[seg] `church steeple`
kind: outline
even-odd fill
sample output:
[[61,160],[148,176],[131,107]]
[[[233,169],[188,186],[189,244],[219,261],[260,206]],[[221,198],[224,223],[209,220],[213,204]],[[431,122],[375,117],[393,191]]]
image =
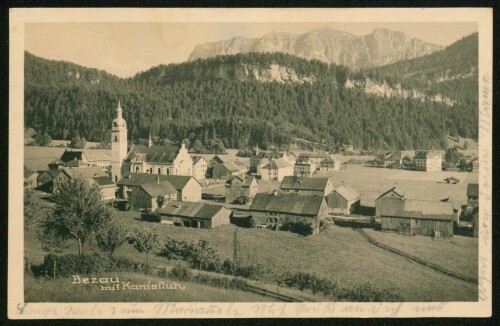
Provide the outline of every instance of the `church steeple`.
[[116,110],[116,116],[118,119],[122,119],[122,110],[120,100],[119,100],[117,109]]
[[127,146],[128,142],[127,137],[127,125],[125,120],[123,119],[122,114],[121,102],[119,100],[116,110],[116,118],[113,120],[111,132],[111,170],[112,178],[115,183],[121,178],[122,174],[122,167],[123,161],[126,157],[127,153]]

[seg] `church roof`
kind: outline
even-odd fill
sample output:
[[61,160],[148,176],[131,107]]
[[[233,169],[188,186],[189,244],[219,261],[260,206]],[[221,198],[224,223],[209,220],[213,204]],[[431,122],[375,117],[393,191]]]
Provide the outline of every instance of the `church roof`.
[[137,154],[142,154],[143,159],[147,162],[162,163],[172,163],[178,155],[179,150],[179,146],[169,145],[154,145],[150,147],[143,145],[134,145],[129,152],[125,160],[129,161]]

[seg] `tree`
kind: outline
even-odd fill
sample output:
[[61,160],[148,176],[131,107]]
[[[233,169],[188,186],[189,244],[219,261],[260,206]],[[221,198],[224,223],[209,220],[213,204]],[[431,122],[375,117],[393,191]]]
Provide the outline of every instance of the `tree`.
[[42,134],[38,133],[34,136],[34,140],[37,145],[42,146],[49,146],[52,144],[52,140],[51,136],[47,133],[46,132]]
[[137,252],[146,254],[146,266],[149,266],[149,252],[157,252],[163,246],[163,242],[157,229],[154,227],[152,228],[137,228],[133,233],[128,236],[128,243],[132,244]]
[[87,181],[79,178],[74,178],[60,185],[57,193],[53,196],[53,200],[56,204],[54,213],[49,215],[43,225],[44,233],[45,237],[60,237],[64,239],[75,239],[78,243],[78,251],[79,255],[83,255],[85,243],[93,237],[112,216],[112,211],[102,203],[99,189],[94,185],[89,185]]
[[192,149],[193,147],[194,152],[198,153],[202,153],[203,147],[203,146],[200,140],[197,139],[194,143]]
[[75,137],[73,137],[69,145],[70,147],[75,148],[82,149],[85,147],[86,143],[86,141],[84,137],[81,138],[77,136]]
[[184,138],[182,141],[182,142],[185,146],[185,147],[189,149],[190,147],[191,149],[191,143],[189,139],[188,138]]
[[111,256],[126,240],[128,233],[126,228],[118,218],[112,213],[111,219],[105,222],[101,229],[96,232],[95,237],[95,241],[100,250],[107,253]]

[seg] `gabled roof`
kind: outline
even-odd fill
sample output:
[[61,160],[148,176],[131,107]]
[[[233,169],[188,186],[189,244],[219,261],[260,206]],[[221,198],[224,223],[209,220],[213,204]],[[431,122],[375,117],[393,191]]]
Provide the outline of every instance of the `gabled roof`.
[[93,177],[93,178],[96,182],[98,186],[101,186],[114,185],[111,179],[107,176],[100,176],[98,177]]
[[360,194],[356,191],[348,186],[347,186],[343,184],[342,185],[335,189],[334,192],[338,193],[339,195],[348,201],[351,201],[356,200],[360,198]]
[[82,160],[83,155],[83,151],[81,150],[65,150],[60,159],[60,161],[65,162],[65,163],[74,160]]
[[173,216],[178,216],[180,217],[191,218],[210,219],[214,217],[218,212],[225,208],[223,206],[219,205],[206,204],[202,203],[187,202],[171,201],[164,207],[157,210],[160,215]]
[[157,182],[153,182],[145,184],[140,185],[139,187],[143,189],[149,196],[153,198],[164,195],[176,194],[177,190],[167,181],[163,181],[159,183]]
[[[110,161],[110,157],[106,153],[98,151],[80,150],[65,150],[60,159],[61,161],[66,163],[72,161],[78,161],[82,160],[84,155],[86,157],[87,161],[91,162],[100,161]],[[56,164],[57,159],[50,164]]]
[[223,162],[221,165],[223,166],[229,171],[233,173],[245,171],[246,170],[246,166],[242,165],[243,164],[235,163],[238,161],[226,161],[228,162]]
[[479,197],[479,184],[475,183],[469,183],[467,187],[467,196],[470,197]]
[[194,156],[192,157],[193,163],[193,165],[198,163],[199,161],[204,160],[206,163],[207,161],[201,156]]
[[159,178],[161,183],[163,181],[168,181],[174,188],[178,190],[182,190],[189,181],[194,178],[190,176],[168,175],[159,174],[141,173],[133,173],[129,172],[124,175],[124,177],[117,182],[117,185],[122,186],[137,186],[150,183],[157,182],[157,178]]
[[330,179],[326,177],[309,177],[289,176],[285,176],[280,186],[280,189],[285,190],[307,190],[324,191]]
[[449,202],[435,201],[425,200],[409,199],[405,199],[404,212],[402,212],[401,216],[406,217],[423,218],[427,219],[442,220],[451,220],[453,217],[453,203]]
[[146,162],[163,163],[171,163],[174,161],[178,154],[180,147],[172,145],[154,145],[150,147],[143,145],[134,145],[129,152],[125,160],[130,161],[135,155],[139,154]]
[[91,166],[89,167],[84,167],[80,168],[68,169],[62,170],[66,173],[72,178],[78,177],[83,179],[87,179],[96,177],[100,177],[102,176],[107,177],[108,175],[100,167],[96,166]]
[[284,168],[292,166],[289,162],[283,159],[279,158],[277,159],[271,160],[268,164],[263,167],[265,169],[277,169]]
[[238,158],[236,156],[229,154],[218,154],[220,155],[215,155],[211,160],[211,161],[213,160],[221,163],[226,162],[234,161]]
[[50,177],[54,178],[60,174],[64,170],[43,170],[38,174],[42,175],[43,173],[47,173]]
[[100,151],[94,151],[84,150],[83,152],[89,162],[100,161],[110,161],[110,157],[105,153]]
[[289,194],[275,194],[257,193],[249,209],[251,211],[271,212],[282,213],[311,216],[317,215],[324,201],[323,197],[319,196],[304,196]]
[[388,193],[393,192],[399,197],[402,198],[405,196],[403,195],[402,195],[400,190],[396,187],[398,186],[394,186],[380,195],[380,196],[375,199],[375,201],[387,195]]

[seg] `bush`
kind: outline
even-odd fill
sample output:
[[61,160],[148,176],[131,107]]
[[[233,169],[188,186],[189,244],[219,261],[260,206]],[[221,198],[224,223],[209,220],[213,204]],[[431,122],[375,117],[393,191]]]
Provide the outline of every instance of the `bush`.
[[221,269],[224,274],[227,274],[232,275],[234,272],[234,267],[232,261],[228,259],[226,259],[222,264]]
[[192,274],[190,269],[184,266],[178,265],[176,265],[172,270],[169,275],[173,278],[180,280],[185,280],[183,281],[189,280],[192,278]]
[[102,255],[97,253],[93,255],[77,255],[75,254],[59,255],[50,254],[45,256],[44,261],[41,265],[36,265],[32,266],[32,271],[35,276],[45,276],[54,277],[54,265],[55,267],[55,277],[67,277],[76,274],[89,274],[113,271],[136,271],[135,263],[129,260],[121,258],[114,258],[107,255]]
[[257,264],[257,265],[242,266],[238,266],[235,270],[234,273],[236,276],[240,276],[245,278],[252,279],[256,280],[261,278],[264,274],[264,269],[261,265]]
[[358,284],[351,288],[345,288],[340,291],[339,295],[339,299],[346,299],[347,301],[360,302],[389,302],[402,301],[403,299],[401,295],[393,288],[382,290],[376,288],[372,283],[366,282],[367,283]]
[[295,233],[306,236],[312,234],[313,232],[313,226],[312,222],[308,221],[290,222],[287,221],[282,225],[281,230],[285,231],[289,231]]

